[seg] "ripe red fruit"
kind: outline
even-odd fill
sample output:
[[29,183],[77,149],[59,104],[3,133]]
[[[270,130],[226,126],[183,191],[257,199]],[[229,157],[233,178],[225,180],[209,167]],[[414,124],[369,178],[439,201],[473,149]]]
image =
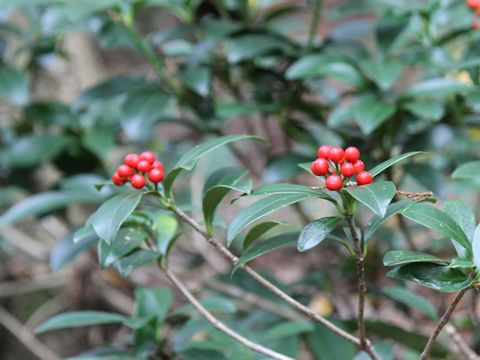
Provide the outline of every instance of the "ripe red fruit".
[[329,158],[332,162],[341,162],[344,157],[344,151],[341,147],[335,146],[337,147],[332,147],[330,151]]
[[340,170],[342,175],[346,177],[350,177],[353,176],[356,172],[355,167],[352,163],[348,162],[345,162],[341,165]]
[[327,145],[323,145],[319,147],[317,154],[318,154],[318,158],[329,159],[329,155],[331,150],[331,146]]
[[370,173],[366,171],[361,171],[363,172],[358,173],[356,178],[358,186],[359,185],[366,185],[372,183],[373,177]]
[[164,178],[164,173],[162,170],[154,168],[155,169],[150,170],[148,174],[148,179],[154,183],[158,183],[161,182]]
[[127,178],[123,178],[117,173],[119,172],[115,172],[112,176],[111,179],[113,183],[117,186],[121,186],[125,184],[127,180],[125,179]]
[[475,21],[476,20],[472,21],[471,26],[472,29],[474,30],[478,30],[480,27],[480,23]]
[[152,164],[152,167],[155,169],[159,169],[163,171],[164,169],[163,163],[157,160]]
[[119,176],[124,178],[128,178],[134,174],[134,169],[133,169],[129,166],[124,164],[119,166],[117,172]]
[[132,186],[137,189],[141,189],[146,185],[146,181],[145,177],[139,174],[134,174],[136,175],[133,175],[130,181]]
[[155,154],[151,151],[146,151],[140,154],[140,160],[144,160],[151,164],[153,164],[155,160]]
[[138,163],[137,168],[141,173],[148,172],[150,169],[151,171],[152,166],[149,162],[145,160],[142,160]]
[[358,160],[353,163],[353,164],[356,173],[359,173],[363,171],[365,166],[364,165],[363,161],[362,160]]
[[479,7],[480,7],[480,0],[467,0],[467,4],[470,9],[474,10]]
[[340,176],[336,175],[331,175],[326,178],[326,186],[328,190],[334,191],[339,190],[342,186],[342,180]]
[[322,158],[319,158],[312,162],[311,169],[312,173],[318,176],[326,175],[329,169],[329,163],[326,159]]
[[125,156],[124,161],[125,164],[132,168],[136,168],[140,160],[140,156],[138,154],[130,153]]
[[357,161],[360,157],[360,151],[355,147],[351,146],[345,149],[345,160],[346,160],[353,163],[353,162]]

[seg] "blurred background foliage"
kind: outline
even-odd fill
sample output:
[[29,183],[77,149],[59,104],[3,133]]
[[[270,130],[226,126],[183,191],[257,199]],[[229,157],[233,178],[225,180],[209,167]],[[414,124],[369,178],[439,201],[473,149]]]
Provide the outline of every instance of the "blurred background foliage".
[[[198,208],[204,179],[217,167],[234,164],[247,168],[256,184],[275,182],[313,183],[297,164],[314,159],[319,144],[352,145],[360,148],[368,168],[393,156],[414,149],[432,153],[386,174],[400,188],[412,191],[433,191],[440,199],[463,198],[478,212],[478,180],[451,181],[450,172],[467,161],[478,159],[480,148],[480,72],[479,31],[471,30],[472,13],[462,0],[365,0],[361,1],[183,0],[0,0],[0,209],[15,207],[16,211],[0,221],[0,281],[0,303],[30,328],[62,309],[111,309],[131,313],[133,287],[162,284],[147,268],[126,281],[113,270],[97,270],[93,238],[74,246],[72,235],[97,205],[118,190],[107,187],[97,192],[92,185],[105,181],[126,152],[152,149],[168,167],[188,148],[209,138],[232,133],[247,133],[265,136],[272,146],[234,144],[201,162],[192,179],[185,177],[176,197],[185,204]],[[241,275],[214,277],[199,255],[208,251],[200,245],[188,246],[193,236],[185,236],[183,249],[188,255],[177,254],[176,263],[200,290],[207,279],[206,301],[241,331],[290,356],[308,359],[351,359],[357,350],[334,335],[306,323],[287,324],[279,315],[254,306],[226,298],[224,281],[270,299],[269,295]],[[178,310],[132,340],[122,327],[81,330],[53,335],[42,335],[42,340],[64,357],[113,341],[121,348],[135,343],[136,354],[122,353],[124,357],[145,358],[155,353],[162,358],[201,359],[246,359],[254,356],[199,318]],[[349,301],[340,298],[354,287],[352,266],[339,248],[326,248],[327,257],[316,252],[298,255],[292,249],[270,255],[259,265],[293,294],[325,315],[341,318],[353,317]],[[378,242],[370,246],[369,280],[379,284],[372,286],[371,312],[378,312],[368,325],[370,332],[381,337],[386,333],[398,343],[403,359],[414,358],[426,339],[404,314],[417,319],[425,316],[401,304],[406,295],[384,288],[384,270],[379,261],[385,249],[408,247],[453,252],[447,241],[433,241],[402,220],[395,220],[379,232]],[[307,204],[284,215],[295,230],[328,211]],[[13,359],[20,345],[13,338],[0,344],[0,358]],[[479,337],[472,321],[466,314],[461,325],[472,339]],[[223,260],[205,255],[220,274],[226,270]],[[386,360],[393,357],[391,342],[380,343]],[[449,349],[440,345],[434,350],[437,356],[446,357]],[[103,348],[92,359],[114,354]],[[28,290],[12,290],[7,285],[27,286]],[[228,222],[233,216],[230,206],[223,219]],[[431,302],[442,307],[442,301],[432,297]],[[25,350],[24,359],[36,358]]]

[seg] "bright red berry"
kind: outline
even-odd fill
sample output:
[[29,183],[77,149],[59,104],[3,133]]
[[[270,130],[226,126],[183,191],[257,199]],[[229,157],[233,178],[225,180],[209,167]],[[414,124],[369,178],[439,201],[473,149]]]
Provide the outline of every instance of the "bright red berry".
[[129,166],[124,164],[119,166],[117,172],[119,176],[124,178],[128,178],[134,174],[134,169],[133,169]]
[[144,160],[151,164],[153,164],[155,160],[155,154],[151,151],[146,151],[140,154],[140,160]]
[[341,166],[340,168],[341,172],[342,175],[346,177],[350,177],[354,175],[356,172],[355,168],[353,164],[349,162],[344,162]]
[[479,7],[480,7],[480,0],[467,0],[467,4],[470,9],[474,10]]
[[331,150],[331,146],[327,145],[323,145],[319,147],[317,154],[318,154],[318,158],[329,159],[330,152]]
[[155,169],[159,169],[163,171],[164,169],[163,163],[157,160],[152,164],[152,167]]
[[366,185],[372,183],[373,177],[370,173],[366,171],[361,171],[363,172],[358,173],[356,178],[358,186],[359,185]]
[[319,158],[312,162],[311,169],[312,173],[318,176],[321,176],[326,175],[329,169],[329,163],[326,159],[322,158]]
[[345,160],[346,160],[353,163],[354,162],[360,158],[360,151],[355,147],[351,146],[345,149]]
[[124,159],[124,163],[130,167],[135,169],[137,166],[140,160],[140,156],[138,154],[130,153],[131,154],[127,154]]
[[332,162],[341,162],[344,157],[344,151],[341,147],[335,146],[336,147],[332,147],[330,151],[329,158]]
[[164,174],[163,170],[158,169],[154,168],[155,169],[150,170],[148,174],[148,179],[154,183],[158,183],[161,182],[164,178]]
[[146,185],[146,181],[145,177],[139,174],[134,174],[130,180],[132,186],[137,189],[141,189]]
[[152,164],[145,160],[142,160],[138,163],[137,168],[142,173],[147,172],[152,169]]
[[127,178],[123,178],[117,173],[119,172],[115,172],[112,176],[111,179],[113,183],[117,186],[121,186],[125,184],[127,180],[125,179]]
[[336,175],[331,175],[326,178],[326,188],[329,190],[334,191],[339,190],[342,186],[342,180],[340,176]]
[[365,166],[364,165],[363,161],[362,160],[358,160],[353,163],[355,170],[356,173],[359,173],[363,171]]

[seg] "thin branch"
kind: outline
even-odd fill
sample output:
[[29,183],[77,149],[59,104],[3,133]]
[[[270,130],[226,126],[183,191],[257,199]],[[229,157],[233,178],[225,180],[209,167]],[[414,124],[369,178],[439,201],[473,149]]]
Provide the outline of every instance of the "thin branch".
[[313,11],[312,20],[310,25],[309,34],[307,42],[307,49],[311,49],[313,47],[316,33],[317,33],[319,21],[320,20],[322,4],[323,0],[313,0],[315,1]]
[[453,301],[449,306],[446,311],[442,316],[434,331],[430,337],[421,355],[420,360],[426,360],[430,358],[430,352],[433,345],[436,339],[445,325],[447,324],[453,312],[465,293],[467,289],[462,289],[464,290],[460,291]]
[[465,341],[459,332],[454,326],[450,324],[445,324],[445,330],[450,336],[451,341],[458,347],[459,352],[462,356],[463,359],[470,360],[480,360],[480,356],[477,355],[469,346]]
[[292,358],[284,355],[267,348],[244,337],[220,321],[199,302],[187,288],[180,279],[168,269],[164,269],[166,275],[177,288],[187,299],[215,328],[229,336],[253,351],[263,354],[271,358],[281,360],[295,360]]
[[417,201],[423,198],[428,198],[433,197],[433,192],[410,192],[398,190],[396,191],[396,195],[406,196],[407,197],[415,200],[416,201]]

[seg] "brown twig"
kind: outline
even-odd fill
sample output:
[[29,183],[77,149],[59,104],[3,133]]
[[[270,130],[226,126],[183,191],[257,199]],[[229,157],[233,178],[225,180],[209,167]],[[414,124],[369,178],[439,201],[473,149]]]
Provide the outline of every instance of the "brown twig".
[[462,359],[471,360],[479,360],[480,358],[469,346],[465,341],[459,332],[454,326],[450,324],[445,324],[445,330],[450,336],[451,341],[458,347],[459,352],[462,356]]
[[420,199],[433,197],[433,192],[410,192],[398,190],[396,191],[396,195],[405,196],[416,201],[420,200]]
[[467,289],[462,289],[464,290],[460,291],[453,301],[448,307],[446,311],[442,316],[434,331],[428,340],[422,353],[420,359],[422,360],[426,360],[430,358],[430,352],[433,345],[436,339],[445,325],[447,324],[453,312],[465,293]]
[[281,360],[295,360],[292,358],[274,351],[250,340],[241,335],[220,321],[199,302],[187,288],[180,279],[178,279],[174,273],[167,269],[164,269],[166,275],[176,287],[187,299],[215,328],[229,336],[253,351],[266,355],[271,358]]

